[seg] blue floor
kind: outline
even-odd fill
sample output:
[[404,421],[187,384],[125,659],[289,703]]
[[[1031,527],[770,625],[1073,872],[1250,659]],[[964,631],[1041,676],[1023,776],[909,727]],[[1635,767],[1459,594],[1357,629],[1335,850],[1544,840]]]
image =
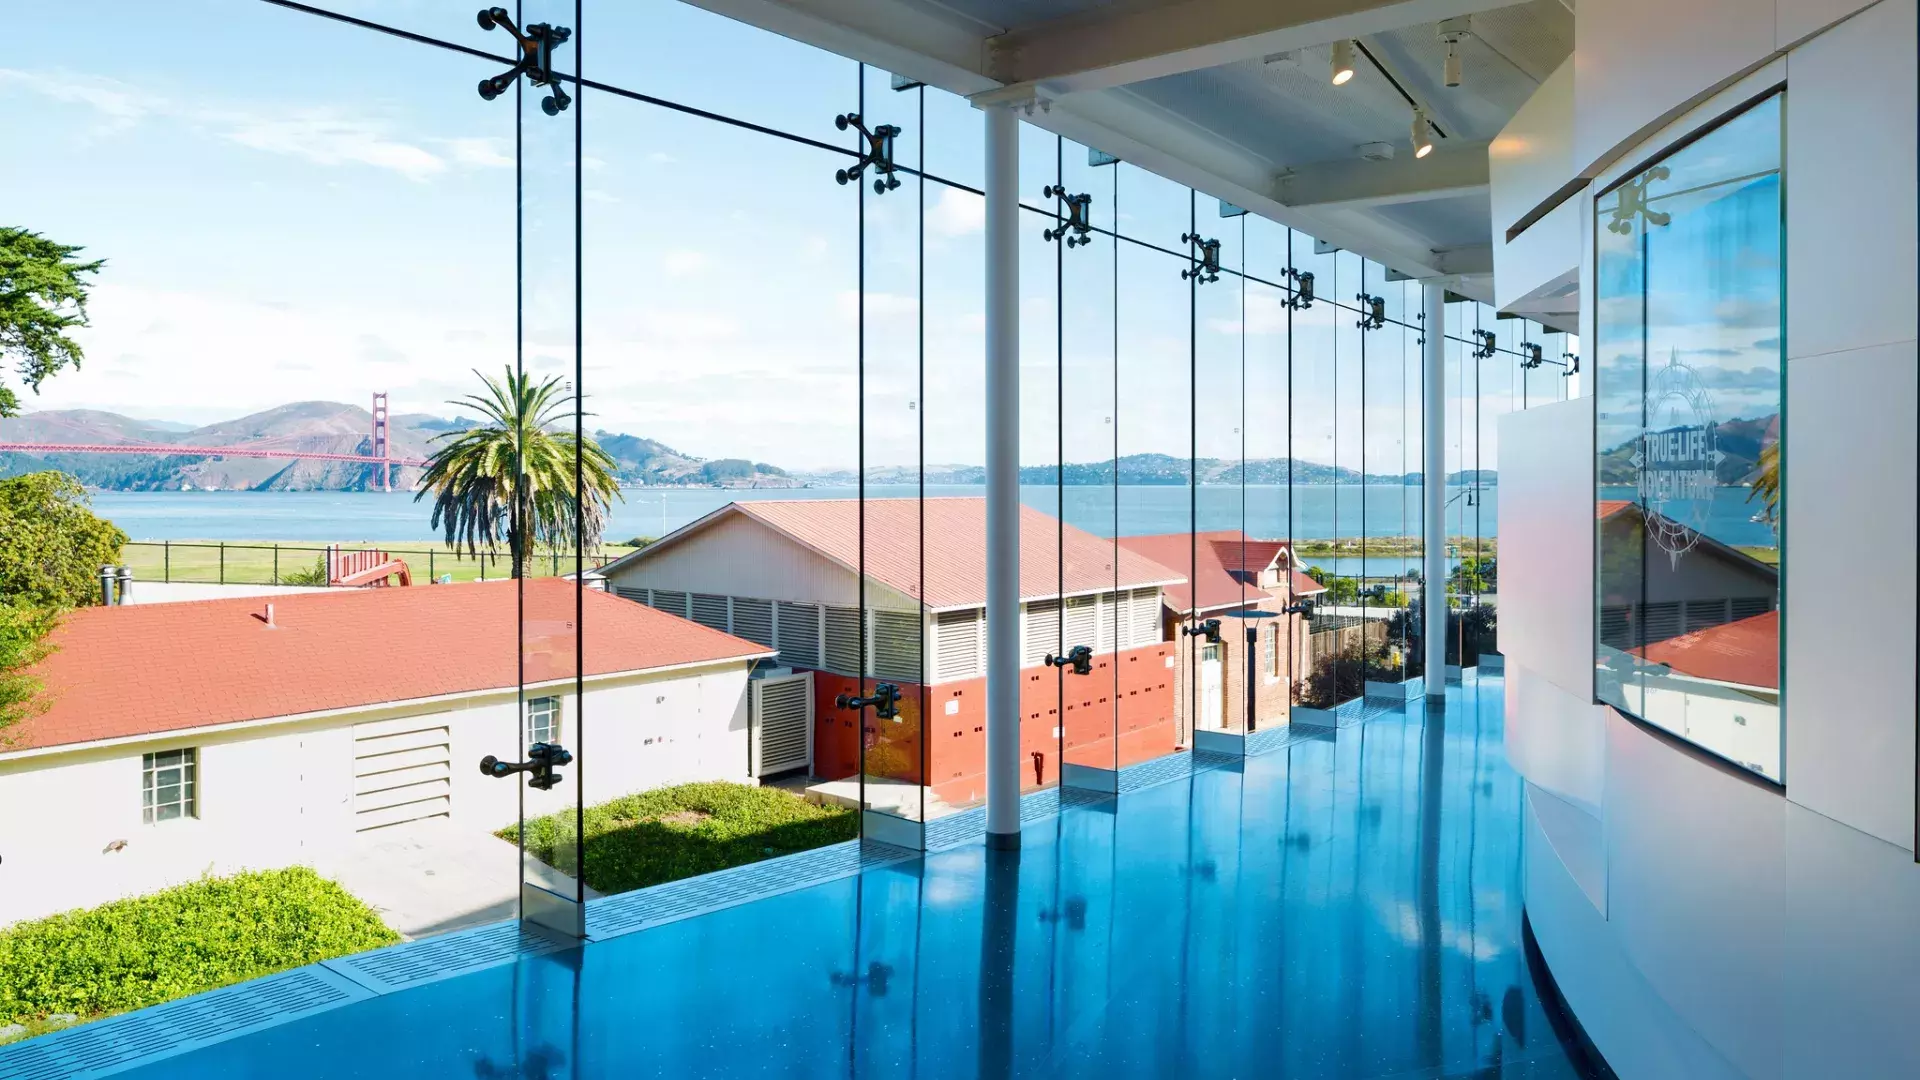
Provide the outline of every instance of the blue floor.
[[1453,689],[1444,721],[1415,707],[1280,750],[1029,824],[1019,853],[990,853],[977,843],[574,949],[539,956],[345,1005],[125,1072],[145,1080],[176,1077],[877,1077],[1339,1077],[1344,1078],[1585,1077],[1542,1004],[1521,946],[1521,782],[1503,762],[1499,679]]

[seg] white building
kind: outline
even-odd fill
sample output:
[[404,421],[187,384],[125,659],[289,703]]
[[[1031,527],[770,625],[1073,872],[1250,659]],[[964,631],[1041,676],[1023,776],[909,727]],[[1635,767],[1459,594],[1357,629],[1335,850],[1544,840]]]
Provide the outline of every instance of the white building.
[[[433,817],[481,835],[516,822],[523,790],[529,817],[572,805],[577,770],[588,804],[673,783],[749,777],[749,673],[770,649],[558,579],[526,581],[523,611],[513,581],[282,596],[87,609],[70,614],[53,638],[58,650],[38,669],[51,703],[46,712],[0,734],[0,924],[147,892],[213,873],[323,861],[367,831]],[[549,791],[526,790],[523,777],[489,778],[477,766],[484,755],[517,760],[524,739],[580,747],[583,721],[593,749],[590,769],[562,768],[565,783]],[[585,709],[575,694],[576,600],[585,629]],[[523,733],[516,708],[522,663],[528,700]]]

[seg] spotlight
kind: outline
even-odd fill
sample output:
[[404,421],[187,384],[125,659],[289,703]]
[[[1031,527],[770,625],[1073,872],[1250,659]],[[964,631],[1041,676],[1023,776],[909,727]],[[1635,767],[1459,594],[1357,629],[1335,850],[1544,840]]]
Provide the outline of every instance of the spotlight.
[[1441,20],[1438,27],[1438,37],[1447,46],[1443,69],[1443,84],[1450,88],[1458,87],[1462,81],[1462,69],[1457,47],[1461,40],[1471,35],[1471,19],[1467,15]]
[[1433,149],[1431,125],[1423,111],[1415,110],[1411,131],[1411,143],[1416,159],[1423,158],[1429,155]]
[[1340,40],[1332,46],[1331,81],[1334,86],[1341,86],[1351,80],[1354,74],[1354,43],[1350,40]]

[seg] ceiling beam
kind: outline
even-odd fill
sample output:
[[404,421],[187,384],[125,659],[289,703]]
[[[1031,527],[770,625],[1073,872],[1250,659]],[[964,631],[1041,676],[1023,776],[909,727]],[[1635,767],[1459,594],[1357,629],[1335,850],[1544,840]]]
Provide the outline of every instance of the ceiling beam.
[[987,74],[1003,84],[1032,84],[1056,95],[1103,89],[1369,35],[1509,5],[1513,0],[1299,0],[1286,4],[1263,0],[1172,0],[1150,5],[1109,5],[1006,32],[987,41]]
[[1331,161],[1296,167],[1281,175],[1275,191],[1280,202],[1294,208],[1315,207],[1365,208],[1487,192],[1489,183],[1488,143],[1441,140],[1426,159],[1416,159],[1406,145],[1396,145],[1396,156],[1388,161],[1349,160]]

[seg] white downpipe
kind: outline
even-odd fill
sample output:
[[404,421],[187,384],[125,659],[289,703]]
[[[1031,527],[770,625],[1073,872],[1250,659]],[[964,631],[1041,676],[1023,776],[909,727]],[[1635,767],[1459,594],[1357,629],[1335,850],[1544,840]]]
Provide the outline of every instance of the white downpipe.
[[1020,827],[1019,718],[1019,485],[1019,265],[1018,120],[1012,107],[985,107],[985,230],[986,411],[987,719],[986,742],[987,801],[987,841],[990,847],[1017,847]]
[[1434,701],[1445,697],[1446,574],[1445,393],[1445,289],[1435,283],[1423,286],[1425,387],[1424,433],[1425,512],[1423,517],[1425,673],[1424,686],[1427,698]]

